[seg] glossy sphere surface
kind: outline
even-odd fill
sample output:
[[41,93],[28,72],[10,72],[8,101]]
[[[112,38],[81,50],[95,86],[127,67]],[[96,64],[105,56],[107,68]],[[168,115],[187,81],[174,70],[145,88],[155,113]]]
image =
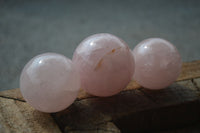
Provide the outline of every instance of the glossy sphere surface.
[[133,78],[142,86],[146,88],[153,89],[160,89],[164,88],[168,86],[176,80],[180,73],[181,69],[181,58],[179,53],[175,47],[169,42],[163,39],[157,38],[152,38],[144,40],[140,43],[134,48],[133,53],[135,60],[135,72]]
[[20,86],[21,92],[26,101],[32,106],[36,109],[43,112],[55,112],[60,111],[66,108],[73,103],[74,99],[75,100],[80,87],[80,79],[79,75],[74,66],[72,63],[72,61],[62,55],[53,53],[46,53],[37,56],[30,60],[26,65],[23,70],[21,74],[20,81]]
[[74,55],[72,60],[77,67],[79,71],[81,79],[81,87],[89,93],[93,95],[100,96],[110,96],[116,94],[122,90],[130,81],[132,77],[134,70],[134,61],[132,53],[126,43],[117,37],[113,35],[105,33],[100,33],[102,34],[96,34],[89,37],[82,41],[75,51]]

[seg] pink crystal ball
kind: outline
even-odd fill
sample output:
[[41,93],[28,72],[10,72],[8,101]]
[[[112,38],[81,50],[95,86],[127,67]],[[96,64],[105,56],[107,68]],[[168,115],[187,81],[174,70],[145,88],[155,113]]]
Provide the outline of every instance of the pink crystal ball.
[[80,77],[77,70],[76,69],[71,60],[62,55],[54,53],[46,53],[37,56],[30,60],[26,65],[23,70],[21,74],[20,81],[20,86],[21,92],[24,98],[31,106],[40,111],[45,112],[57,112],[62,110],[66,108],[73,103],[77,96],[80,86]]
[[113,35],[106,33],[100,33],[102,34],[97,34],[90,36],[81,42],[75,51],[73,57],[72,62],[76,65],[78,70],[80,74],[81,82],[81,88],[90,94],[97,96],[103,96],[101,97],[111,96],[120,92],[130,81],[132,77],[134,70],[134,59],[131,51],[128,46],[124,41],[117,37]]
[[141,42],[134,48],[133,53],[135,61],[135,72],[133,78],[142,86],[146,88],[153,89],[161,89],[166,87],[173,83],[178,77],[180,73],[182,64],[180,55],[175,46],[173,45],[169,42],[163,39],[159,38],[151,38],[145,40]]

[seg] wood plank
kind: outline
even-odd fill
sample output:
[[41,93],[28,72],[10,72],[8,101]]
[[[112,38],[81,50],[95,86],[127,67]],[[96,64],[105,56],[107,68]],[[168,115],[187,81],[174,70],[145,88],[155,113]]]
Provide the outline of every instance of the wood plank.
[[42,113],[38,111],[37,111],[31,107],[25,102],[22,102],[17,100],[4,98],[0,97],[0,132],[3,133],[61,133],[60,130],[50,115],[46,113]]
[[111,122],[105,122],[107,123],[103,123],[96,126],[94,125],[92,128],[75,130],[70,129],[66,129],[65,132],[70,133],[120,133],[120,130]]
[[19,88],[15,89],[12,89],[4,91],[0,91],[0,97],[6,98],[10,99],[8,98],[13,99],[20,101],[25,101],[21,93]]
[[175,126],[179,126],[185,124],[189,124],[200,120],[200,111],[199,92],[190,80],[176,83],[172,85],[166,89],[157,91],[151,91],[144,89],[137,89],[129,91],[125,91],[117,95],[110,97],[106,98],[102,98],[96,97],[79,100],[74,103],[71,107],[64,111],[57,113],[53,114],[53,116],[56,120],[61,129],[66,132],[70,132],[72,130],[85,130],[94,129],[94,125],[99,125],[97,124],[111,121],[114,122],[121,131],[127,132],[127,129],[133,131],[145,131],[162,129],[171,128]]
[[200,91],[200,78],[195,79],[193,80],[194,84],[199,91]]
[[154,91],[143,88],[141,90],[144,94],[156,103],[163,105],[163,104],[170,105],[181,103],[195,100],[199,98],[199,92],[198,90],[192,82],[191,80],[188,80],[184,81],[180,81],[176,83],[173,84],[166,89]]
[[67,109],[63,111],[58,113],[54,113],[53,116],[60,127],[65,132],[85,130],[97,130],[99,129],[101,124],[103,123],[110,122],[114,119],[120,118],[124,116],[124,115],[128,115],[133,113],[137,111],[140,111],[144,109],[149,109],[156,105],[146,97],[145,97],[143,93],[138,90],[133,90],[135,91],[127,91],[111,97],[101,98],[97,97],[78,100],[72,105]]
[[196,60],[198,61],[188,62],[186,62],[182,64],[182,70],[180,75],[178,79],[176,80],[179,81],[195,78],[199,78],[200,76],[200,60]]

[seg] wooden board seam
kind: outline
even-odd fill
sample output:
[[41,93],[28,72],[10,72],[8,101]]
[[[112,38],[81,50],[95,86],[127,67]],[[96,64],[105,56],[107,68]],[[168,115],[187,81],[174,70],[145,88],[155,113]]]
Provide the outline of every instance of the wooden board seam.
[[4,96],[0,96],[2,98],[14,100],[22,102],[26,102],[26,101],[19,99],[11,97]]

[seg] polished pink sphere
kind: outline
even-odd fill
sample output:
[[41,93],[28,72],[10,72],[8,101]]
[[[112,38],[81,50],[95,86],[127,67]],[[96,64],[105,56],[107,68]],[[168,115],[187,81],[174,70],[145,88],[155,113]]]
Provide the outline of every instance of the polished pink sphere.
[[133,78],[142,86],[146,88],[153,89],[161,89],[166,87],[173,83],[178,77],[180,73],[182,64],[180,55],[175,46],[174,46],[169,42],[163,39],[157,38],[152,38],[144,40],[140,43],[134,48],[133,53],[135,61],[135,72]]
[[89,37],[82,41],[75,51],[73,57],[72,61],[77,67],[79,71],[81,80],[81,88],[85,90],[89,93],[93,95],[105,97],[106,96],[110,96],[116,94],[122,90],[130,81],[132,77],[134,70],[134,59],[131,51],[125,42],[119,38],[113,35],[106,33],[102,33],[100,34],[96,34]]
[[36,109],[43,112],[57,112],[62,110],[66,108],[73,103],[76,98],[77,95],[80,87],[80,77],[76,69],[71,60],[67,58],[62,55],[54,53],[46,53],[37,56],[30,60],[26,65],[23,70],[21,74],[20,81],[20,86],[21,92],[25,100],[32,106]]

